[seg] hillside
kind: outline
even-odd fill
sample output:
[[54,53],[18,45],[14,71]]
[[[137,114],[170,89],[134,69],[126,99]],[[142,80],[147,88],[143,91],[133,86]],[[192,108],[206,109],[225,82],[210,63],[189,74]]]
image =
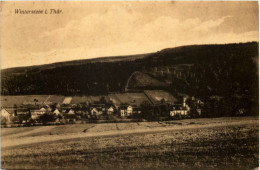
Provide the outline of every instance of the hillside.
[[133,73],[132,74],[129,78],[127,82],[125,90],[127,91],[136,90],[142,90],[146,89],[150,87],[151,88],[158,87],[158,88],[167,86],[167,84],[156,79],[148,75],[148,74],[137,71]]
[[[221,103],[227,106],[216,109],[218,113],[234,112],[242,108],[248,110],[255,110],[258,106],[258,75],[258,42],[251,42],[249,43],[215,45],[196,45],[165,49],[155,53],[131,56],[96,58],[98,59],[72,61],[38,66],[15,68],[6,69],[1,72],[2,80],[1,93],[5,95],[49,94],[70,95],[90,95],[106,94],[112,92],[121,92],[130,87],[131,91],[149,89],[163,89],[169,91],[175,95],[182,93],[197,97],[205,101],[211,100],[205,107],[212,108],[216,106],[216,102]],[[135,72],[139,73],[131,76]]]

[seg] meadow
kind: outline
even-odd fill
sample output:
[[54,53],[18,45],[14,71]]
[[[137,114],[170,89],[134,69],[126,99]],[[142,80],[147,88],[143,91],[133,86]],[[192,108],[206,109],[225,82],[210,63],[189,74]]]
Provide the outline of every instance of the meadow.
[[[39,127],[17,128],[6,128],[2,129],[1,168],[10,169],[80,169],[169,169],[177,168],[182,169],[252,169],[258,167],[259,154],[258,139],[259,132],[258,117],[241,117],[237,118],[194,119],[163,122],[117,123],[103,124],[87,124]],[[18,140],[20,144],[14,143]],[[33,140],[38,138],[38,142]],[[28,141],[23,143],[20,141]]]

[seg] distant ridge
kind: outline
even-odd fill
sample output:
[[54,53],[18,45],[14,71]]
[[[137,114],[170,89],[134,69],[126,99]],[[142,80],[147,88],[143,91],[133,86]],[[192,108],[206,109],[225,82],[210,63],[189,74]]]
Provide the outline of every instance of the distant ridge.
[[100,57],[88,59],[83,59],[67,61],[51,63],[49,64],[38,65],[28,66],[14,67],[2,69],[0,70],[6,72],[12,71],[16,72],[18,70],[27,69],[25,70],[30,70],[41,67],[43,69],[49,69],[57,67],[67,66],[74,65],[79,65],[88,63],[107,62],[126,61],[130,61],[144,58],[148,56],[153,53],[149,53],[145,54],[128,55],[122,56],[114,56]]

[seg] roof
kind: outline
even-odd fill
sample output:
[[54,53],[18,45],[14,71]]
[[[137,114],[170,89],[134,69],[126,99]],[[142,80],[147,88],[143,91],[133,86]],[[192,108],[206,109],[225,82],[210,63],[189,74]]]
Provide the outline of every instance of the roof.
[[11,114],[7,109],[3,108],[1,110],[1,115]]
[[149,98],[152,103],[156,105],[161,103],[161,99],[162,100],[164,99],[165,102],[169,104],[173,104],[177,102],[177,99],[169,93],[165,91],[161,90],[148,90],[144,91],[144,92],[148,98]]
[[59,113],[61,112],[57,109],[56,109],[52,112],[55,113]]
[[108,109],[108,111],[114,111],[114,107],[110,106]]
[[42,107],[40,110],[41,111],[46,111],[46,109]]
[[66,113],[70,114],[74,114],[74,110],[71,109]]
[[113,93],[108,95],[110,99],[114,104],[117,108],[121,105],[119,104],[126,103],[132,106],[140,107],[140,106],[143,102],[147,102],[150,103],[149,99],[142,93]]

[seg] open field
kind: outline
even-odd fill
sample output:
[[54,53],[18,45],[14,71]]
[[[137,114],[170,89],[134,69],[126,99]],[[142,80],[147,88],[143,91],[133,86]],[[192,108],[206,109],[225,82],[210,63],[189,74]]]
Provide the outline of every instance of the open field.
[[78,168],[82,169],[111,168],[127,169],[138,168],[138,169],[149,168],[165,169],[170,168],[177,168],[236,169],[250,169],[258,167],[259,152],[258,143],[258,117],[241,117],[237,118],[194,119],[165,122],[114,123],[106,124],[81,124],[57,126],[52,126],[13,128],[7,128],[1,129],[2,139],[1,168],[14,169],[21,169],[28,168],[32,169],[49,168]]

